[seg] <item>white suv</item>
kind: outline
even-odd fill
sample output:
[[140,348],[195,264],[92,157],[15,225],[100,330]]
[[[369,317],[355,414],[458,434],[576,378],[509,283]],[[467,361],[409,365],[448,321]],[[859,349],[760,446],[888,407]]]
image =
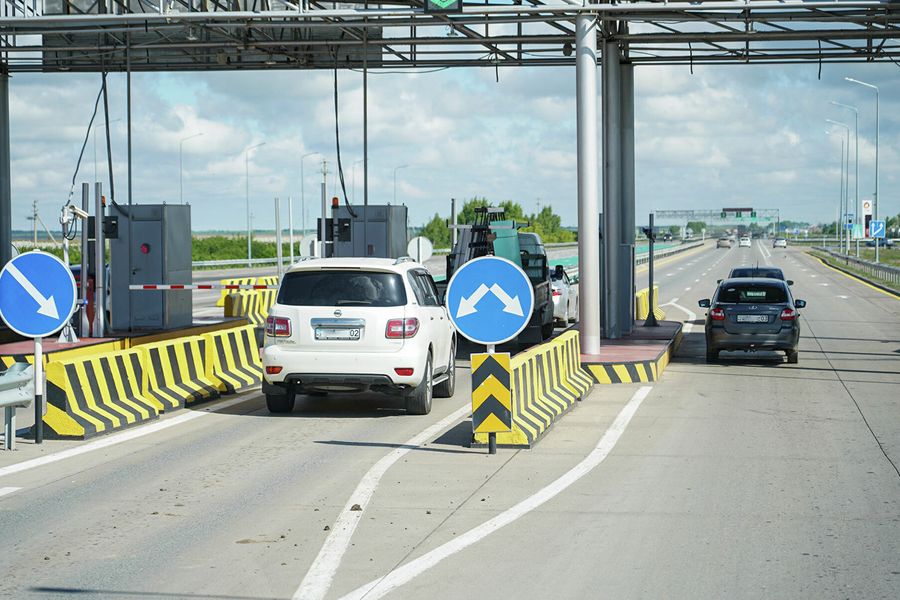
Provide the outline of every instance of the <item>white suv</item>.
[[326,258],[302,261],[292,266],[282,278],[275,305],[269,311],[262,357],[264,372],[262,387],[270,413],[291,412],[296,394],[354,393],[368,391],[400,394],[405,398],[407,413],[426,414],[430,412],[433,396],[450,397],[454,394],[456,335],[446,309],[441,303],[432,277],[423,266],[409,259],[351,258]]

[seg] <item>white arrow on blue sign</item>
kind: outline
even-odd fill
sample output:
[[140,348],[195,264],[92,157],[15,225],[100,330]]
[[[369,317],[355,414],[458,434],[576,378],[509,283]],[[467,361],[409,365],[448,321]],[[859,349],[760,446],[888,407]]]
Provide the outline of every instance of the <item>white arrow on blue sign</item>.
[[75,308],[77,295],[76,286],[72,273],[61,260],[50,254],[38,251],[32,251],[18,256],[9,261],[0,272],[0,318],[15,332],[26,337],[38,338],[47,336],[60,330],[70,318]]
[[883,239],[886,237],[886,220],[872,220],[869,225],[870,231],[870,237],[874,238]]
[[534,306],[534,292],[528,277],[519,266],[506,259],[487,255],[468,262],[458,269],[449,282],[446,297],[451,321],[459,333],[473,342],[487,345],[504,343],[516,337],[528,325]]

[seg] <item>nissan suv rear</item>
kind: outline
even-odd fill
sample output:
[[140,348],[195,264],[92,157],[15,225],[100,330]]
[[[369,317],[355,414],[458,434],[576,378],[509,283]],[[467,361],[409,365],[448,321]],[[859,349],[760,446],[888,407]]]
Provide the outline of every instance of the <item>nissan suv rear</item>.
[[302,261],[294,265],[282,278],[275,305],[269,311],[262,357],[264,372],[262,387],[270,413],[291,412],[295,394],[359,393],[368,391],[402,395],[405,399],[407,411],[412,414],[427,414],[431,410],[432,396],[449,397],[454,393],[456,337],[447,312],[441,304],[432,277],[423,266],[408,259],[352,258],[326,258]]

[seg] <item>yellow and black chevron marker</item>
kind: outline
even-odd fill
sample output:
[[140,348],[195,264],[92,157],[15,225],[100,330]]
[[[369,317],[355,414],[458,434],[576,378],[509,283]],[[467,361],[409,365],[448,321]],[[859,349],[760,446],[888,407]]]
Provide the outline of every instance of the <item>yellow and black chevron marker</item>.
[[488,354],[471,354],[472,376],[472,399],[473,429],[474,433],[487,433],[508,432],[512,430],[512,422],[511,357],[509,353],[500,353]]

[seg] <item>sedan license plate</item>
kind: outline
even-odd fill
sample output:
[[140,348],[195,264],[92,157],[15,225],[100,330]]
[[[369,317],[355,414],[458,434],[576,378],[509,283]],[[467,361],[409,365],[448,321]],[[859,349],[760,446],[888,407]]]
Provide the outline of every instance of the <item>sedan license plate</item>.
[[361,335],[361,328],[315,328],[315,336],[316,340],[335,340],[356,341],[360,339]]
[[736,318],[737,322],[744,323],[764,323],[768,322],[768,315],[739,314]]

